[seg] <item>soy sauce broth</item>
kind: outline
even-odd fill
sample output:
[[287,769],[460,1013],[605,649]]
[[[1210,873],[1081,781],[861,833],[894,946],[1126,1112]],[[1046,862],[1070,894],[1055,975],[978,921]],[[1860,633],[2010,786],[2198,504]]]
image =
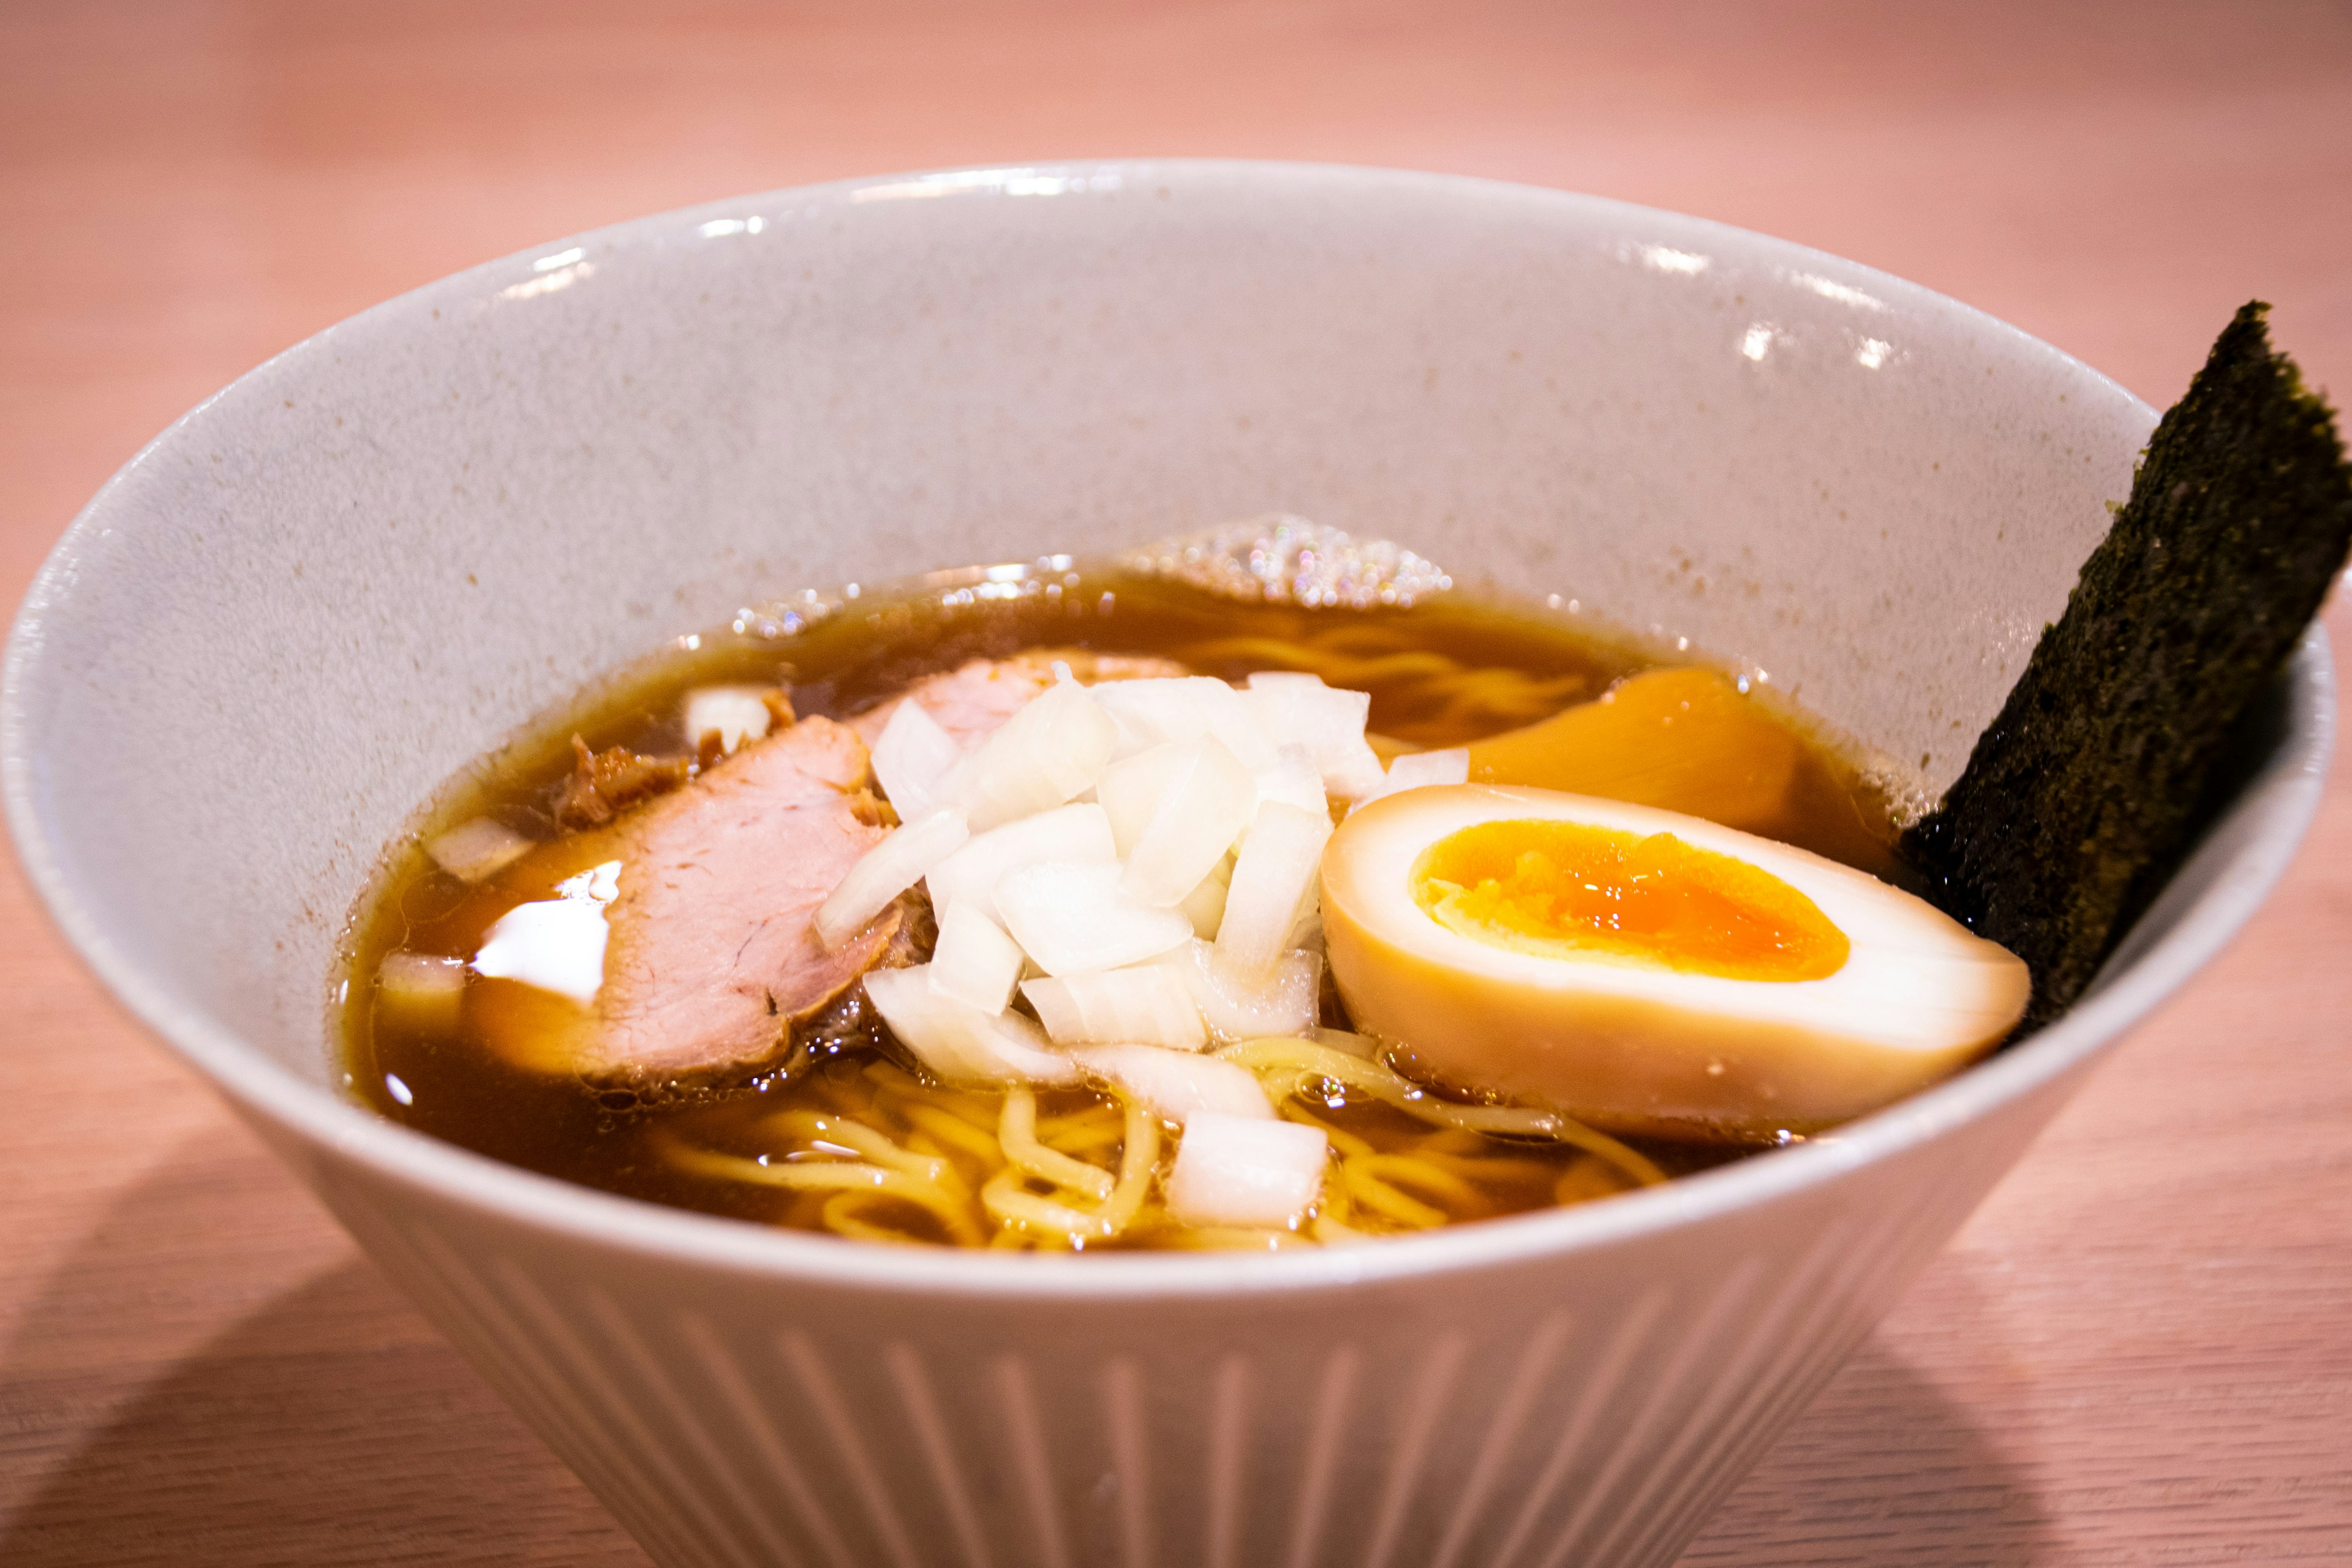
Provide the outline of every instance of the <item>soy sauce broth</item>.
[[[822,1229],[809,1195],[693,1174],[667,1155],[678,1143],[752,1159],[777,1152],[776,1118],[792,1111],[867,1117],[979,1179],[984,1162],[954,1147],[953,1127],[908,1119],[919,1100],[980,1129],[996,1115],[1000,1093],[920,1087],[917,1069],[851,997],[778,1067],[736,1080],[617,1088],[517,1068],[458,1022],[427,1023],[376,1005],[375,974],[394,950],[469,957],[488,924],[517,902],[547,896],[544,883],[593,861],[593,837],[470,889],[436,868],[420,846],[457,823],[488,814],[537,840],[562,839],[551,806],[573,765],[573,742],[686,757],[680,703],[689,689],[713,683],[783,684],[798,716],[853,717],[929,674],[1039,647],[1159,657],[1228,680],[1286,664],[1282,648],[1311,647],[1345,672],[1326,679],[1370,692],[1370,731],[1419,746],[1459,745],[1599,697],[1616,680],[1654,663],[1632,642],[1591,634],[1571,616],[1446,594],[1407,608],[1361,610],[1243,603],[1131,571],[1072,569],[1060,559],[1031,568],[940,574],[894,592],[857,591],[751,611],[633,667],[477,766],[395,850],[353,921],[337,1017],[350,1091],[381,1115],[524,1169],[632,1197],[768,1225]],[[1433,1150],[1463,1181],[1418,1186],[1407,1194],[1448,1224],[1609,1195],[1624,1185],[1588,1155],[1525,1141],[1447,1131]],[[1808,738],[1791,802],[1790,840],[1883,875],[1895,833],[1882,798],[1833,747]],[[1431,1128],[1389,1107],[1337,1091],[1309,1109],[1335,1134],[1382,1153],[1433,1150]],[[1671,1174],[1719,1163],[1739,1151],[1633,1140]],[[1106,1098],[1078,1089],[1040,1095],[1040,1119],[1081,1118]],[[1444,671],[1495,670],[1487,701],[1441,693]],[[1120,1246],[1199,1242],[1146,1224]],[[917,1239],[951,1239],[917,1218]],[[1402,1222],[1365,1226],[1373,1235],[1418,1227]],[[1115,1141],[1093,1157],[1115,1166]]]

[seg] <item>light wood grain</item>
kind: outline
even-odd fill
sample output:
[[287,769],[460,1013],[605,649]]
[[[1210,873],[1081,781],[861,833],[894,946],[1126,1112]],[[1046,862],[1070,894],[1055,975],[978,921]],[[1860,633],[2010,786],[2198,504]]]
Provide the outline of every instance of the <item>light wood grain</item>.
[[[2352,15],[2339,5],[697,5],[14,4],[0,8],[0,597],[12,602],[77,506],[154,430],[253,362],[377,299],[480,258],[647,210],[817,178],[930,164],[1141,151],[1397,163],[1530,180],[1682,208],[1801,239],[1921,279],[2047,336],[2161,405],[2176,395],[2231,307],[2257,292],[2277,302],[2276,331],[2319,382],[2352,386]],[[2299,866],[2246,937],[2120,1054],[1708,1529],[1692,1564],[2184,1564],[2352,1561],[2352,1080],[2342,1042],[2352,997],[2352,800],[2337,784]],[[142,1039],[63,952],[9,864],[0,882],[0,1561],[14,1564],[642,1563],[635,1549],[187,1073]]]

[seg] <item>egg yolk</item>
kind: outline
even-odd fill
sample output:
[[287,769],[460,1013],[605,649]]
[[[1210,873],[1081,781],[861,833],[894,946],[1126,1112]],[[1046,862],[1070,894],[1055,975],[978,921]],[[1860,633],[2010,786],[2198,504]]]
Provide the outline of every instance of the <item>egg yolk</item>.
[[1515,820],[1474,824],[1440,839],[1422,855],[1411,876],[1415,902],[1443,926],[1488,945],[1550,957],[1603,955],[1678,972],[1756,981],[1791,982],[1825,978],[1844,965],[1850,941],[1808,896],[1782,879],[1743,859],[1690,845],[1671,834],[1647,835],[1562,820]]

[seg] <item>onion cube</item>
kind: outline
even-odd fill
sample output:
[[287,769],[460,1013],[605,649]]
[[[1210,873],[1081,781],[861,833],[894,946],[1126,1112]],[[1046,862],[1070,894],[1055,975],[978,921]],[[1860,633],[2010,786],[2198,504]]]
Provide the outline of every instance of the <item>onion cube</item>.
[[940,804],[940,791],[944,780],[963,756],[961,749],[945,729],[913,698],[899,701],[871,750],[871,768],[885,796],[904,822],[926,814]]
[[1349,813],[1376,799],[1414,788],[1466,784],[1468,775],[1468,750],[1454,748],[1400,755],[1391,762],[1380,786],[1356,801]]
[[869,971],[863,980],[866,997],[895,1037],[937,1077],[949,1081],[1060,1085],[1076,1081],[1079,1069],[1069,1058],[1049,1048],[1036,1026],[1016,1012],[987,1013],[940,990],[931,983],[929,964]]
[[1230,854],[1176,906],[1191,921],[1196,937],[1210,939],[1214,937],[1221,923],[1228,891],[1233,858]]
[[1179,1220],[1191,1225],[1286,1227],[1297,1224],[1319,1195],[1329,1153],[1324,1130],[1289,1121],[1234,1117],[1204,1111],[1186,1122],[1165,1193],[1171,1211]]
[[1349,801],[1360,799],[1381,789],[1384,775],[1379,757],[1368,743],[1359,750],[1324,765],[1324,774],[1328,791],[1331,797]]
[[1150,818],[1128,854],[1122,886],[1138,901],[1157,907],[1176,907],[1223,859],[1256,809],[1256,782],[1222,742],[1213,735],[1204,735],[1183,746]]
[[480,883],[530,852],[535,847],[534,841],[493,817],[476,817],[427,842],[426,854],[445,871],[468,885]]
[[1215,944],[1218,958],[1240,976],[1260,976],[1271,969],[1286,948],[1301,913],[1314,895],[1322,851],[1333,829],[1328,817],[1276,801],[1260,805],[1249,834],[1237,857]]
[[1371,1037],[1350,1031],[1318,1027],[1306,1033],[1316,1044],[1370,1061],[1381,1061],[1381,1053],[1379,1041]]
[[1070,1058],[1087,1072],[1113,1083],[1166,1121],[1189,1126],[1198,1115],[1212,1114],[1236,1120],[1274,1119],[1273,1105],[1255,1075],[1236,1064],[1208,1056],[1140,1044],[1080,1046],[1070,1052]]
[[1008,1005],[1024,970],[1024,955],[1013,940],[971,900],[952,906],[938,921],[939,932],[929,970],[931,984],[940,991],[988,1013],[1003,1012]]
[[1202,1050],[1209,1038],[1201,1010],[1175,972],[1159,964],[1095,973],[1031,979],[1021,985],[1022,994],[1031,1003],[1055,1044],[1062,1046],[1103,1043],[1140,1043],[1189,1051]]
[[1111,865],[1118,858],[1108,817],[1098,804],[1061,806],[977,834],[932,869],[926,880],[934,909],[941,917],[957,903],[971,900],[982,912],[1001,921],[993,895],[998,883],[1011,871],[1048,861]]
[[1007,930],[1037,965],[1054,976],[1122,967],[1153,959],[1193,937],[1190,921],[1178,910],[1144,906],[1121,890],[1118,865],[1046,862],[1014,870],[996,883],[995,906]]
[[380,963],[377,979],[378,1007],[394,1010],[411,1025],[446,1027],[456,1024],[467,980],[467,965],[463,959],[404,951],[387,952]]
[[1110,681],[1093,689],[1097,698],[1117,721],[1119,732],[1118,756],[1123,758],[1161,744],[1188,742],[1213,733],[1253,773],[1274,763],[1274,747],[1243,696],[1226,682],[1207,676]]
[[1094,785],[1111,759],[1119,727],[1087,689],[1074,682],[1057,682],[1016,711],[952,769],[940,786],[940,797],[963,808],[974,831],[981,831],[1063,805]]
[[1353,799],[1379,787],[1381,777],[1379,761],[1364,739],[1370,696],[1364,692],[1329,687],[1315,675],[1295,672],[1259,672],[1250,675],[1245,698],[1262,731],[1278,744],[1301,744],[1314,759],[1329,795]]
[[731,754],[746,742],[763,738],[769,731],[773,719],[766,700],[768,689],[745,685],[700,687],[688,693],[683,707],[683,728],[688,747],[698,750],[704,735],[716,733],[722,754]]
[[838,947],[859,931],[895,900],[968,840],[970,834],[961,812],[943,807],[889,832],[855,864],[814,912],[814,927],[820,942],[828,949]]
[[1255,975],[1239,973],[1217,958],[1213,943],[1198,940],[1164,956],[1158,963],[1176,977],[1199,1011],[1212,1034],[1222,1043],[1271,1037],[1306,1036],[1316,1028],[1319,1016],[1322,959],[1318,953],[1295,950],[1283,952],[1270,969]]
[[1328,803],[1324,780],[1311,752],[1303,745],[1285,743],[1278,747],[1276,764],[1255,774],[1257,801],[1262,804],[1271,799],[1310,811],[1328,814]]
[[1155,746],[1110,764],[1097,784],[1097,798],[1108,817],[1118,858],[1126,858],[1150,823],[1167,789],[1186,762],[1186,749],[1182,744],[1171,743]]

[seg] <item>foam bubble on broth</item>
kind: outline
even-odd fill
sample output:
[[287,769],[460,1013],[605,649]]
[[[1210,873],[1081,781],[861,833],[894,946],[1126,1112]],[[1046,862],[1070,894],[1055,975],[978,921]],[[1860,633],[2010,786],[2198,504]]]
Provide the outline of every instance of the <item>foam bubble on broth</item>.
[[1275,513],[1162,542],[1136,552],[1129,563],[1133,569],[1244,602],[1288,603],[1309,607],[1407,608],[1453,586],[1453,579],[1433,563],[1389,541],[1356,539],[1348,532],[1289,514]]

